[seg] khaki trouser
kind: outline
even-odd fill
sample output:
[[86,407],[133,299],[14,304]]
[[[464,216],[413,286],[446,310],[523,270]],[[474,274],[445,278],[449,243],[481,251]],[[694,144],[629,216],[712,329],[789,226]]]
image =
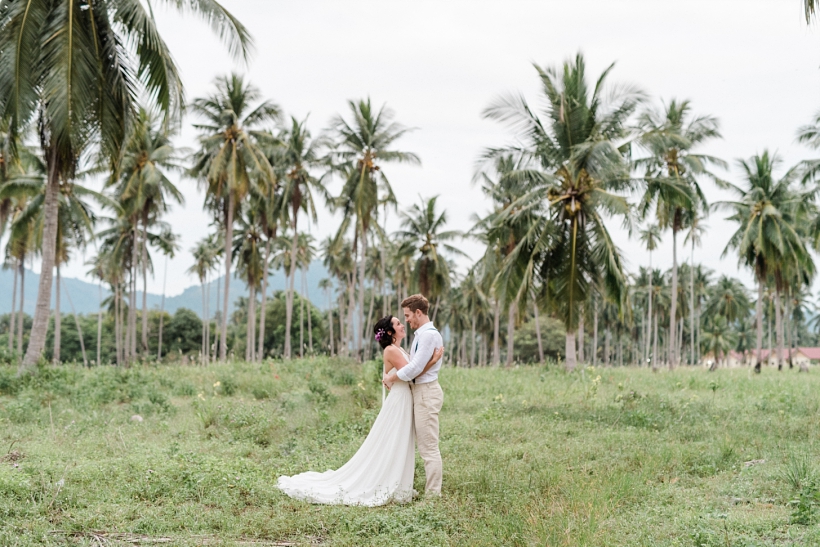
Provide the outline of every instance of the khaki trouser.
[[416,438],[419,453],[424,462],[426,479],[425,494],[430,495],[440,495],[442,482],[442,461],[439,446],[439,414],[443,404],[443,392],[437,380],[429,383],[419,384],[410,384],[412,389],[414,404],[414,422]]

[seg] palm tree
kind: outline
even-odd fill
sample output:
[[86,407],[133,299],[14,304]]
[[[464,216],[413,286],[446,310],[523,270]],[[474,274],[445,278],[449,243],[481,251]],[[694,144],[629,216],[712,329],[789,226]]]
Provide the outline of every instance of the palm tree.
[[322,242],[321,248],[323,263],[330,274],[337,279],[339,288],[338,301],[340,333],[339,354],[346,357],[349,349],[349,338],[348,331],[352,330],[352,326],[346,323],[345,302],[345,296],[352,286],[355,268],[352,245],[348,240],[336,238],[329,238]]
[[696,350],[695,337],[695,272],[694,253],[695,247],[701,245],[703,235],[706,230],[706,226],[703,222],[703,218],[696,213],[691,215],[686,223],[689,227],[684,243],[688,242],[691,243],[690,284],[690,358],[692,366],[697,363],[695,354]]
[[142,292],[141,343],[143,354],[148,352],[147,278],[150,261],[148,254],[148,230],[150,225],[170,210],[172,200],[180,205],[184,203],[184,196],[169,179],[165,171],[171,170],[180,171],[181,167],[171,140],[172,134],[158,116],[144,107],[140,107],[135,118],[133,128],[126,143],[120,163],[113,174],[120,177],[110,179],[108,185],[114,187],[114,194],[121,205],[132,219],[135,231],[139,233],[137,247],[133,250],[139,255],[132,261],[135,266],[140,264],[143,283]]
[[[672,228],[673,261],[671,290],[674,295],[678,294],[677,234],[683,228],[688,213],[707,209],[706,199],[697,181],[698,176],[711,175],[707,168],[710,164],[720,166],[726,165],[723,161],[694,151],[697,147],[714,138],[720,138],[717,118],[705,116],[692,117],[690,102],[685,100],[680,102],[673,100],[660,111],[647,110],[638,118],[641,130],[640,145],[650,155],[635,162],[636,167],[645,169],[646,190],[639,206],[640,213],[644,217],[653,207],[661,229]],[[677,298],[673,298],[670,313],[670,330],[673,342],[669,346],[669,367],[674,368],[677,364],[676,331]]]
[[450,243],[462,237],[461,232],[453,230],[442,230],[447,222],[447,211],[437,212],[436,207],[438,195],[410,207],[408,211],[399,213],[402,219],[402,229],[395,233],[397,237],[415,247],[416,251],[414,272],[414,276],[417,281],[419,291],[432,301],[437,303],[449,288],[451,273],[447,255],[466,256],[460,249]]
[[695,322],[696,335],[694,364],[700,362],[702,304],[708,296],[709,291],[712,281],[712,271],[703,267],[702,265],[695,266],[694,279],[694,284],[695,314],[696,315]]
[[763,316],[762,310],[763,288],[770,276],[775,279],[775,315],[778,350],[777,361],[779,367],[783,348],[780,301],[780,295],[788,284],[789,276],[800,270],[810,277],[814,272],[814,266],[799,225],[807,222],[805,208],[811,204],[810,193],[794,189],[792,185],[797,177],[797,169],[791,169],[782,178],[775,180],[773,172],[781,162],[776,154],[770,156],[767,150],[761,155],[757,155],[748,160],[739,160],[738,165],[743,171],[746,184],[742,187],[726,182],[722,185],[737,195],[737,201],[720,203],[719,206],[732,209],[734,213],[727,219],[739,223],[738,229],[731,237],[723,253],[724,257],[731,248],[738,252],[739,262],[753,269],[758,282],[756,372],[760,372]]
[[[300,210],[306,212],[312,220],[317,221],[315,191],[329,200],[321,178],[317,178],[312,172],[320,163],[318,150],[322,142],[313,140],[306,126],[306,120],[300,122],[291,117],[291,127],[280,132],[279,139],[281,145],[278,150],[278,161],[286,172],[282,178],[281,205],[281,217],[290,219],[290,227],[293,234],[298,234],[298,218]],[[286,298],[286,319],[284,349],[284,357],[290,360],[292,352],[291,332],[295,282],[295,273],[298,266],[298,237],[291,237],[291,253],[290,268],[288,272],[288,288]]]
[[816,13],[820,4],[820,0],[803,0],[804,12],[807,23],[810,23],[812,18]]
[[333,327],[333,306],[331,292],[333,285],[333,281],[328,278],[324,278],[319,281],[318,287],[324,291],[327,298],[328,312],[329,341],[328,345],[329,355],[334,356],[335,355]]
[[713,371],[717,369],[722,357],[726,355],[736,344],[736,335],[731,329],[726,318],[719,315],[710,320],[704,330],[704,342],[707,349],[712,352],[715,359],[709,370]]
[[244,81],[241,76],[233,74],[229,77],[216,78],[216,92],[206,97],[195,99],[191,108],[205,123],[195,125],[199,133],[199,149],[194,155],[194,161],[190,173],[204,182],[206,193],[206,203],[218,214],[225,232],[225,282],[219,350],[221,361],[226,359],[227,327],[231,270],[232,264],[230,247],[233,241],[233,229],[236,210],[250,192],[253,184],[263,187],[275,177],[264,148],[271,144],[272,138],[262,130],[280,117],[280,108],[268,100],[252,106],[261,97],[258,89]]
[[[477,357],[476,344],[477,327],[479,316],[487,308],[487,298],[481,288],[477,267],[473,266],[461,282],[461,296],[463,300],[462,306],[470,316],[470,331],[471,335],[470,340],[471,344],[470,349],[469,362],[470,366],[475,366]],[[539,354],[540,362],[544,361],[540,329],[538,324],[537,307],[536,305],[536,314],[537,336],[539,344]]]
[[[78,2],[56,2],[45,0],[6,0],[0,11],[0,66],[6,67],[0,73],[0,119],[9,119],[9,132],[15,136],[36,116],[40,143],[47,166],[48,179],[44,202],[43,258],[36,309],[28,348],[19,372],[25,371],[37,362],[44,348],[48,323],[58,227],[58,202],[59,186],[73,181],[81,153],[97,146],[106,157],[115,158],[121,149],[136,108],[138,95],[148,95],[166,116],[177,119],[184,101],[182,86],[175,63],[155,24],[155,20],[142,2],[131,0],[90,4]],[[246,54],[251,41],[244,27],[215,0],[194,0],[182,3],[168,0],[164,3],[202,16],[219,33],[234,55]]]
[[264,237],[265,243],[265,250],[261,291],[261,311],[259,321],[259,331],[257,353],[257,359],[261,361],[264,357],[264,343],[265,337],[268,284],[273,246],[277,240],[278,229],[283,221],[282,214],[282,189],[279,181],[284,177],[282,171],[284,167],[278,156],[280,143],[274,142],[268,151],[269,161],[274,170],[275,179],[262,179],[262,185],[252,194],[251,206],[259,210],[258,220],[260,231]]
[[746,289],[741,282],[737,279],[722,275],[717,281],[715,286],[711,288],[711,293],[705,309],[707,316],[721,316],[725,318],[730,326],[744,319],[748,316],[751,307]]
[[310,234],[302,233],[299,236],[297,258],[297,266],[301,273],[300,308],[300,358],[304,353],[304,325],[305,307],[307,306],[308,351],[313,355],[312,310],[312,303],[310,299],[309,290],[307,279],[307,272],[315,257],[317,250],[314,244],[314,239]]
[[[113,202],[102,194],[76,184],[59,184],[57,229],[55,255],[56,282],[55,321],[52,358],[55,363],[59,363],[61,355],[61,294],[62,282],[60,274],[60,267],[69,261],[72,248],[83,249],[93,236],[93,230],[96,218],[86,198],[91,198],[105,206],[113,206]],[[24,230],[32,229],[38,240],[43,234],[43,228],[47,221],[44,214],[44,206],[47,183],[46,163],[35,154],[29,154],[26,159],[25,172],[16,174],[9,179],[0,192],[0,196],[10,195],[18,197],[26,196],[26,204],[14,221],[26,226]],[[28,227],[28,223],[33,223],[33,228]],[[40,246],[42,242],[37,240],[36,245]]]
[[537,211],[549,218],[549,222],[535,224],[505,260],[504,275],[509,279],[508,290],[525,295],[529,286],[541,285],[543,296],[563,321],[566,329],[566,367],[571,370],[576,366],[575,333],[579,325],[581,313],[595,286],[603,286],[612,300],[620,305],[624,302],[626,281],[620,253],[612,241],[603,219],[603,213],[628,219],[629,208],[625,198],[614,193],[629,186],[629,171],[626,159],[628,130],[627,122],[644,96],[632,87],[621,87],[607,94],[604,87],[613,65],[606,69],[590,91],[583,57],[579,53],[574,60],[565,62],[562,71],[536,66],[546,103],[544,121],[536,115],[522,96],[502,97],[483,112],[485,117],[508,123],[517,133],[521,147],[486,153],[490,157],[510,153],[519,154],[527,164],[527,168],[518,170],[516,175],[532,181],[529,191],[518,199],[511,215],[515,217]]
[[[477,174],[476,178],[483,181],[482,190],[493,202],[493,211],[482,219],[478,219],[474,231],[479,230],[483,231],[483,238],[487,244],[487,252],[492,253],[502,259],[510,254],[525,234],[531,230],[533,225],[545,222],[545,218],[533,211],[528,214],[514,214],[516,201],[530,189],[530,179],[519,175],[520,163],[510,154],[494,157],[492,172],[482,171]],[[495,291],[504,298],[504,302],[508,315],[508,331],[507,366],[512,365],[513,353],[513,331],[519,307],[526,309],[528,300],[534,297],[535,292],[531,285],[532,277],[525,277],[524,282],[513,290],[507,286],[508,277],[498,275],[501,269],[493,270],[494,280]]]
[[215,236],[211,234],[198,242],[196,246],[190,250],[194,258],[194,263],[188,271],[189,273],[197,275],[201,285],[202,295],[202,350],[201,348],[203,364],[208,364],[210,332],[209,334],[210,320],[209,308],[210,296],[209,275],[217,268],[217,254],[215,251]]
[[[353,244],[354,262],[358,262],[358,274],[355,270],[348,306],[351,339],[360,357],[363,337],[368,335],[363,330],[365,272],[368,242],[372,229],[378,226],[374,221],[379,207],[386,203],[396,203],[392,189],[382,167],[388,163],[401,163],[420,164],[420,158],[415,154],[393,149],[393,144],[410,130],[393,121],[394,112],[383,105],[378,111],[374,110],[369,99],[347,102],[354,119],[350,123],[341,116],[335,117],[330,124],[334,143],[331,158],[334,168],[345,180],[340,196],[335,201],[336,207],[342,211],[342,221],[336,238],[342,237],[349,229],[355,216],[353,231]],[[357,308],[359,312],[358,328],[354,327],[354,312]],[[358,304],[353,298],[358,276]]]
[[234,233],[233,254],[236,259],[237,273],[247,284],[249,291],[246,330],[246,337],[245,360],[251,362],[255,361],[256,353],[255,349],[256,345],[256,294],[263,279],[267,273],[262,250],[262,244],[264,237],[261,232],[258,217],[262,211],[253,207],[249,207],[238,216],[238,228]]
[[[644,243],[649,255],[649,272],[652,272],[652,253],[657,247],[661,239],[660,230],[657,224],[650,224],[648,227],[640,232],[640,240]],[[647,317],[647,324],[652,326],[652,296],[653,292],[652,283],[652,276],[647,276],[648,282],[648,294]],[[648,341],[646,348],[644,359],[648,359],[648,350],[651,345]],[[654,365],[654,356],[653,358],[653,367]]]

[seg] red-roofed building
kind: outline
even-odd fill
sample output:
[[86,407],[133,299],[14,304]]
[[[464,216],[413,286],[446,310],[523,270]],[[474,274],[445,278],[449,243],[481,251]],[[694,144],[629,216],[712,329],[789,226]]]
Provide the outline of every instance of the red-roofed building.
[[[820,347],[799,347],[792,350],[792,361],[795,366],[802,367],[807,367],[812,364],[820,364]],[[772,366],[776,366],[776,350],[773,351],[771,355],[768,349],[761,349],[761,357],[764,363]],[[752,366],[756,363],[756,359],[754,350],[752,350],[749,361]],[[789,350],[784,348],[782,360],[788,363]]]

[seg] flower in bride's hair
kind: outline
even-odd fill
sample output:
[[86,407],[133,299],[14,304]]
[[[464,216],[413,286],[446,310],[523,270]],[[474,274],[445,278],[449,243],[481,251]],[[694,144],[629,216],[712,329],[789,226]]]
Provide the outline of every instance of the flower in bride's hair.
[[381,341],[382,336],[386,335],[385,334],[385,330],[384,329],[380,329],[376,332],[375,336],[375,340],[377,341]]

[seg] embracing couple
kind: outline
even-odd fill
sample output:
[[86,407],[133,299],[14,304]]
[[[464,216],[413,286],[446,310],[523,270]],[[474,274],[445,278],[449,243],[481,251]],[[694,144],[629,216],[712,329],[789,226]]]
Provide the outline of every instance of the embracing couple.
[[412,500],[415,460],[414,443],[418,445],[419,452],[424,462],[426,478],[425,495],[440,496],[442,480],[442,463],[439,447],[439,414],[443,401],[443,392],[438,382],[438,374],[442,364],[443,339],[428,317],[429,302],[423,295],[413,295],[402,301],[401,305],[406,322],[415,332],[409,355],[400,345],[407,332],[399,318],[388,316],[377,321],[374,330],[375,339],[383,349],[384,368],[383,383],[390,391],[367,437],[355,455],[339,469],[322,472],[307,472],[292,476],[281,476],[277,482],[277,487],[293,498],[314,503],[375,506],[392,502],[405,503]]

